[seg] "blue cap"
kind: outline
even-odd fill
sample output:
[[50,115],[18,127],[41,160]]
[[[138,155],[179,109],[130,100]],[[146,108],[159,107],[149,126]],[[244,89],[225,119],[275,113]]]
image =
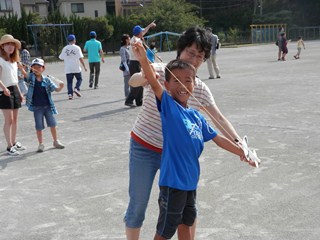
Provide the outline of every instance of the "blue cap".
[[67,40],[70,41],[74,41],[76,38],[74,34],[70,34],[70,36],[69,34]]
[[143,31],[144,31],[144,28],[140,27],[142,26],[136,25],[133,29],[133,35],[137,36],[138,35]]
[[95,31],[91,31],[89,35],[91,36],[89,37],[96,37],[96,32]]

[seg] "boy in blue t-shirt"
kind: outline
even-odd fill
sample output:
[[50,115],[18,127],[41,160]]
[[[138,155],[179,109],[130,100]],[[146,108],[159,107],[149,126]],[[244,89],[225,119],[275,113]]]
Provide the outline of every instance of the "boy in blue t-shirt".
[[[164,83],[166,91],[157,80],[155,73],[148,61],[145,50],[141,43],[137,43],[132,46],[135,54],[140,63],[145,75],[155,94],[158,108],[161,117],[163,138],[163,149],[161,161],[159,183],[160,188],[159,201],[159,206],[160,210],[157,227],[157,231],[154,239],[169,239],[174,235],[177,228],[180,224],[184,225],[186,230],[181,239],[191,239],[189,227],[192,226],[196,217],[196,191],[200,173],[199,158],[204,146],[204,142],[212,140],[220,147],[241,157],[241,159],[245,159],[243,150],[226,138],[219,134],[208,124],[203,116],[197,111],[188,107],[187,102],[193,91],[196,73],[196,69],[190,64],[181,60],[174,60],[169,63],[166,68],[165,77],[166,81]],[[255,164],[250,161],[250,165]]]

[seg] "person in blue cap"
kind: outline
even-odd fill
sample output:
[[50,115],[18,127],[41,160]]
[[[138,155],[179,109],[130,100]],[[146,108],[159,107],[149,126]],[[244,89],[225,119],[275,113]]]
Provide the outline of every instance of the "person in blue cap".
[[[125,105],[127,106],[134,107],[133,101],[135,100],[135,102],[136,106],[140,106],[142,105],[143,93],[143,87],[130,87],[130,91],[125,101]],[[143,28],[141,26],[137,25],[133,28],[133,36],[130,41],[131,46],[134,42],[144,41],[143,36],[148,32],[150,28],[153,28],[157,26],[153,20],[147,27]],[[139,62],[134,55],[132,51],[131,47],[129,48],[130,56],[129,69],[131,77],[134,73],[140,72],[141,70],[140,64]]]
[[97,35],[95,31],[91,31],[89,35],[90,36],[90,40],[86,41],[84,48],[84,52],[88,52],[88,58],[90,71],[89,86],[91,88],[92,88],[94,84],[94,89],[98,88],[100,69],[100,62],[101,60],[104,64],[104,57],[102,47],[102,45],[100,41],[96,40]]
[[[83,58],[84,57],[81,48],[77,45],[76,44],[76,38],[74,34],[71,34],[67,36],[68,44],[62,50],[58,58],[64,61],[66,78],[67,80],[68,96],[69,100],[73,100],[73,93],[74,93],[79,97],[81,97],[80,91],[80,87],[82,82],[82,77],[80,63],[81,63],[85,71],[87,71]],[[73,78],[75,77],[77,81],[74,90],[73,87]]]

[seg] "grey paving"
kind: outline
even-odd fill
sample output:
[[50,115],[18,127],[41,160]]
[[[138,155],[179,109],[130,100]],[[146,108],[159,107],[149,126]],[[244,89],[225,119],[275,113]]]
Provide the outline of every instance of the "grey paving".
[[[286,62],[277,62],[277,48],[273,44],[220,49],[218,59],[222,75],[221,79],[207,80],[208,74],[205,62],[201,67],[198,74],[208,85],[214,94],[217,104],[241,135],[248,135],[251,145],[256,148],[263,163],[259,169],[254,169],[243,163],[237,158],[208,143],[201,159],[202,172],[198,192],[198,203],[199,213],[196,239],[232,240],[236,239],[255,240],[320,240],[320,194],[319,173],[320,169],[319,134],[320,111],[319,56],[320,48],[319,41],[306,42],[307,50],[301,52],[301,60],[294,60],[296,42],[289,43],[289,54]],[[88,89],[88,73],[84,73],[82,96],[71,101],[67,100],[66,88],[60,93],[55,93],[54,97],[59,113],[57,117],[59,125],[58,132],[61,140],[67,147],[63,150],[53,149],[49,128],[44,131],[46,150],[43,154],[36,153],[37,145],[32,114],[24,107],[20,110],[18,139],[29,148],[19,157],[8,157],[2,149],[0,153],[0,240],[76,240],[125,239],[123,217],[128,201],[128,156],[129,134],[139,109],[124,107],[122,72],[118,71],[119,56],[108,56],[102,67],[100,89]],[[142,240],[152,239],[157,219],[157,183],[155,182],[141,236]],[[63,63],[47,64],[47,73],[64,80]],[[160,53],[165,62],[175,57],[174,52]],[[5,149],[4,135],[0,131],[0,148]],[[1,113],[0,122],[2,126],[3,118]]]

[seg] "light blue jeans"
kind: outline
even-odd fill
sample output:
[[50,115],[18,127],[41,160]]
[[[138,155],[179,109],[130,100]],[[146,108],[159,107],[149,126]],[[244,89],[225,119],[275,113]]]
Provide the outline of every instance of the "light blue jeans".
[[161,157],[161,153],[158,153],[147,148],[138,143],[133,139],[131,138],[130,142],[129,159],[129,203],[124,219],[126,227],[133,228],[140,228],[142,225],[145,218],[145,214],[147,207],[153,183],[155,176],[157,172],[160,167]]

